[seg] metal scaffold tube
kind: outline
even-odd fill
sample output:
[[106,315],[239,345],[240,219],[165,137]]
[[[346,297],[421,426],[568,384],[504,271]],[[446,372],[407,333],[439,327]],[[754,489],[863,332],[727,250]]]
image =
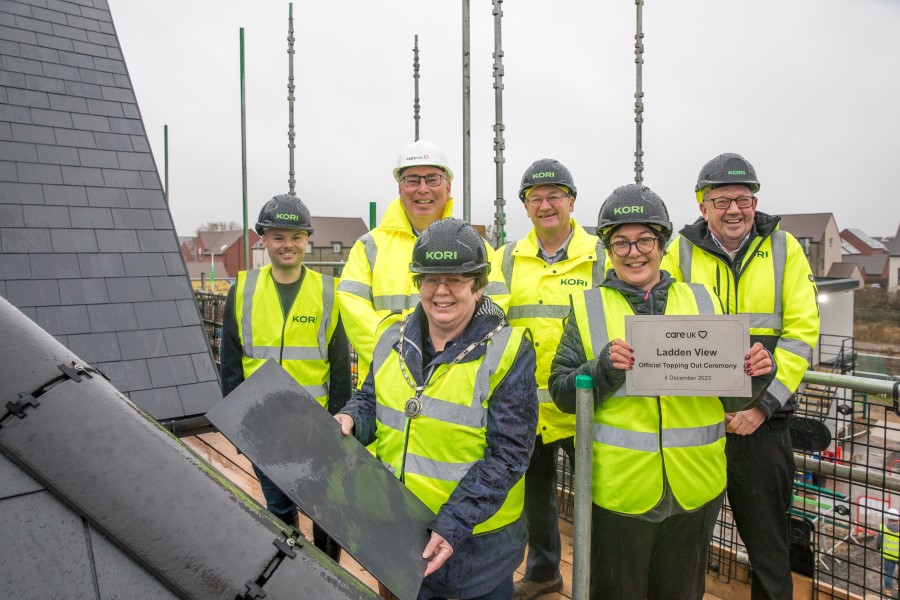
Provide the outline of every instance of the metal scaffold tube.
[[414,34],[414,46],[413,50],[414,56],[413,67],[414,89],[414,124],[415,136],[414,141],[418,141],[420,138],[420,109],[419,86],[419,59],[418,36]]
[[642,84],[642,70],[644,49],[642,27],[642,14],[643,0],[635,0],[636,4],[635,62],[636,66],[636,81],[635,102],[634,106],[636,129],[635,170],[635,183],[641,186],[643,179],[643,163],[642,134],[643,114],[644,110]]
[[288,43],[288,83],[287,87],[288,91],[289,116],[288,135],[289,161],[289,191],[293,196],[296,192],[295,167],[295,138],[294,115],[294,103],[295,99],[294,92],[295,88],[294,81],[294,41],[295,43],[293,24],[293,3],[289,3],[288,35],[287,39]]
[[592,523],[592,457],[594,400],[592,378],[588,375],[577,375],[576,380],[576,432],[575,467],[574,548],[572,594],[572,600],[587,600],[589,596],[591,531]]
[[471,223],[471,122],[470,63],[470,0],[463,0],[462,5],[462,68],[463,108],[463,218],[466,222]]
[[249,246],[248,223],[247,192],[247,155],[246,122],[245,77],[244,42],[244,28],[240,27],[240,94],[241,128],[242,170],[242,196],[243,218],[243,255],[239,261],[239,269],[241,270],[249,268]]
[[495,114],[496,121],[494,128],[495,135],[494,139],[496,182],[495,217],[496,239],[496,246],[499,247],[505,244],[505,205],[503,185],[503,165],[505,160],[503,154],[505,148],[503,120],[502,116],[503,64],[502,60],[503,56],[501,38],[502,8],[502,0],[493,0],[494,32],[495,49],[493,54],[494,62]]

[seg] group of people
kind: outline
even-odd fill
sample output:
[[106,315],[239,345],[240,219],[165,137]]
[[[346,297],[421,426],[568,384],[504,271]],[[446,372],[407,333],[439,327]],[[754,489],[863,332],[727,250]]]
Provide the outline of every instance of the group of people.
[[[788,426],[792,397],[810,361],[819,328],[814,279],[801,245],[778,227],[778,218],[756,211],[759,183],[752,165],[738,154],[721,154],[702,167],[695,191],[702,217],[675,236],[665,203],[646,186],[627,185],[614,190],[599,209],[596,234],[589,234],[572,216],[578,191],[570,171],[555,159],[536,160],[524,173],[518,195],[533,226],[525,237],[493,250],[469,224],[453,218],[452,173],[443,151],[435,143],[417,141],[402,150],[393,173],[399,189],[379,225],[356,241],[339,282],[302,266],[312,222],[306,206],[295,196],[278,196],[263,206],[257,227],[272,264],[240,274],[227,299],[221,353],[223,393],[227,394],[269,358],[274,358],[338,420],[342,431],[369,446],[386,467],[436,514],[422,555],[426,571],[418,598],[527,599],[563,589],[556,491],[559,450],[574,456],[575,377],[589,374],[594,385],[590,597],[601,599],[690,599],[703,597],[707,549],[727,487],[735,522],[751,558],[753,599],[792,597],[787,525],[794,468]],[[751,343],[742,365],[752,382],[752,397],[739,399],[714,396],[627,397],[624,382],[634,363],[634,350],[625,340],[626,315],[749,314]],[[297,507],[257,470],[269,510],[290,524],[297,523]],[[314,526],[315,545],[337,560],[341,549],[325,532]],[[351,396],[348,340],[358,354],[358,384]],[[525,578],[512,581],[528,547]]]

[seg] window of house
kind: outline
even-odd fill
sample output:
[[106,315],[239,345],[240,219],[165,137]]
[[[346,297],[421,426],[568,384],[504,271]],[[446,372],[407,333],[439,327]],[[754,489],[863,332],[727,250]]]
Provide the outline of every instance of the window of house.
[[340,254],[342,250],[342,246],[341,242],[337,241],[339,242],[333,242],[333,250],[335,254]]
[[312,240],[309,240],[307,246],[307,253],[311,253],[314,249],[314,244]]

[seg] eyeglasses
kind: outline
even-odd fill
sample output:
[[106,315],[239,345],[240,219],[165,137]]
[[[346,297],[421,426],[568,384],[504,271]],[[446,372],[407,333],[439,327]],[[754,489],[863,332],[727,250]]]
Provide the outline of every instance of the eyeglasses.
[[640,253],[648,253],[653,250],[657,242],[657,237],[642,237],[634,241],[618,240],[610,244],[615,254],[621,258],[630,254],[632,246],[635,246]]
[[713,199],[707,199],[703,201],[712,203],[715,208],[721,210],[728,209],[734,201],[738,208],[743,209],[750,208],[756,196],[738,196],[740,197],[733,198],[721,197]]
[[432,173],[427,175],[407,175],[400,178],[400,181],[404,187],[412,189],[420,186],[420,182],[424,179],[427,186],[432,188],[437,187],[441,184],[442,180],[447,178],[444,175],[436,173]]
[[559,194],[555,193],[545,197],[532,197],[526,200],[527,205],[534,208],[540,207],[543,202],[546,201],[552,206],[556,206],[565,198],[570,196],[566,194]]
[[420,289],[428,291],[435,291],[443,284],[450,290],[454,292],[460,291],[475,279],[472,277],[466,277],[454,275],[443,277],[435,275],[426,275],[420,279],[419,285]]

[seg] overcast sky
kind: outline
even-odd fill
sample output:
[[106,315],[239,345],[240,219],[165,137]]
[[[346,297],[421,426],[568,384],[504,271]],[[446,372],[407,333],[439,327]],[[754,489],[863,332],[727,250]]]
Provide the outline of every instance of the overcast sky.
[[[692,191],[701,165],[721,152],[739,152],[755,165],[761,184],[759,209],[774,214],[833,212],[839,229],[859,228],[874,236],[893,235],[900,219],[900,201],[892,195],[900,158],[900,7],[898,0],[758,0],[752,3],[717,0],[649,1],[644,5],[644,182],[666,201],[676,229],[700,215]],[[378,219],[397,190],[391,174],[400,149],[414,139],[412,62],[413,35],[420,36],[420,137],[445,147],[454,172],[455,216],[463,217],[462,146],[462,2],[446,0],[294,2],[297,192],[315,215],[368,217],[369,202],[377,202]],[[249,216],[251,227],[264,201],[288,190],[287,1],[108,0],[161,177],[163,173],[163,125],[168,123],[171,209],[179,235],[191,235],[198,225],[208,220],[242,220],[239,67],[239,27],[245,28]],[[599,206],[616,186],[634,182],[635,3],[630,0],[508,0],[503,3],[503,119],[506,145],[503,183],[509,240],[522,236],[530,225],[516,193],[523,170],[537,158],[555,157],[572,170],[578,190],[574,216],[585,224],[595,225]],[[493,224],[495,199],[493,54],[494,26],[491,0],[471,0],[472,179],[472,221]]]

